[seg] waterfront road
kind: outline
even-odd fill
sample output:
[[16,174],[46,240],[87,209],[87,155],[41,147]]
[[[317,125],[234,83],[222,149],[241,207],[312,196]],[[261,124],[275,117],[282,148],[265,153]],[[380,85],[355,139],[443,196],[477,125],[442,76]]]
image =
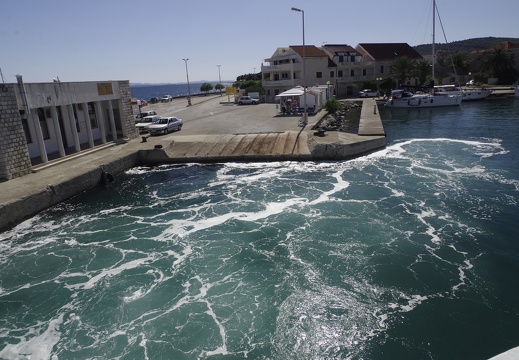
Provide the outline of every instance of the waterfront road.
[[[171,102],[165,103],[149,104],[144,110],[156,110],[159,116],[174,116],[184,120],[184,125],[181,131],[182,135],[234,134],[292,131],[300,131],[298,124],[302,115],[280,115],[278,105],[263,103],[256,105],[238,105],[234,103],[234,97],[223,96],[213,95],[192,97],[192,106],[188,107],[185,98],[175,99]],[[316,123],[326,112],[323,110],[315,116],[309,116],[309,124]]]

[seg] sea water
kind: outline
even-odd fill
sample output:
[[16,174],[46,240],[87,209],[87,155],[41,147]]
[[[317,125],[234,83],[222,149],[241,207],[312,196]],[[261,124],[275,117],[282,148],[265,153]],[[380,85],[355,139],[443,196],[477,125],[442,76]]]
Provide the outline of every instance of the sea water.
[[519,100],[509,99],[467,103],[451,109],[381,110],[388,141],[387,148],[350,161],[204,164],[131,168],[109,186],[95,188],[38,215],[0,235],[0,359],[484,359],[519,345],[519,123]]
[[[194,82],[189,84],[185,83],[163,84],[130,84],[130,89],[132,98],[145,100],[149,100],[152,98],[161,98],[165,95],[170,95],[174,97],[179,97],[186,96],[189,94],[194,95],[203,93],[200,88],[206,82]],[[218,82],[209,82],[213,87],[213,92],[219,91],[214,89]],[[226,82],[222,82],[223,87],[229,87],[233,84]]]

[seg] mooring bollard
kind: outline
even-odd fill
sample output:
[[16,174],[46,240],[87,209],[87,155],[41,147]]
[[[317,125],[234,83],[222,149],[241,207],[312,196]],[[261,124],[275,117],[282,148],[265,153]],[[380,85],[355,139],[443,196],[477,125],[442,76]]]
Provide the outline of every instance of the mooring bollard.
[[147,136],[142,136],[142,142],[147,142]]
[[377,114],[377,106],[375,103],[374,108],[374,114]]

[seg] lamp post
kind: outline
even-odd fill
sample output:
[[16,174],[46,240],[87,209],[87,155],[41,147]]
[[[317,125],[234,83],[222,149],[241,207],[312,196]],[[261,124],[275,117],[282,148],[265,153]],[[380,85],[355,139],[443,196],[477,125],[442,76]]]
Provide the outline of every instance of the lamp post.
[[305,44],[305,35],[304,14],[304,10],[299,9],[294,7],[291,8],[292,11],[301,12],[302,14],[303,42],[303,94],[304,110],[302,122],[303,127],[307,125],[308,122],[307,111],[306,86],[306,65]]
[[186,73],[188,89],[188,98],[187,96],[188,105],[186,106],[191,106],[191,102],[190,87],[188,71],[187,61],[190,60],[187,58],[182,60],[185,62],[186,69]]
[[217,65],[219,74],[219,88],[220,96],[222,96],[222,86],[221,82],[220,69],[221,65]]

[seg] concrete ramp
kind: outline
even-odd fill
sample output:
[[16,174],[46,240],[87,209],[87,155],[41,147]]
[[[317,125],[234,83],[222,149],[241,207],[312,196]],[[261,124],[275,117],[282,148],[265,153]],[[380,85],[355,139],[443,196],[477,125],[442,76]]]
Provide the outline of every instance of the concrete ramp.
[[274,133],[258,133],[192,136],[180,136],[165,146],[153,145],[153,149],[145,150],[140,150],[141,162],[149,164],[199,162],[264,161],[310,160],[311,156],[308,144],[308,137],[307,132],[286,131]]

